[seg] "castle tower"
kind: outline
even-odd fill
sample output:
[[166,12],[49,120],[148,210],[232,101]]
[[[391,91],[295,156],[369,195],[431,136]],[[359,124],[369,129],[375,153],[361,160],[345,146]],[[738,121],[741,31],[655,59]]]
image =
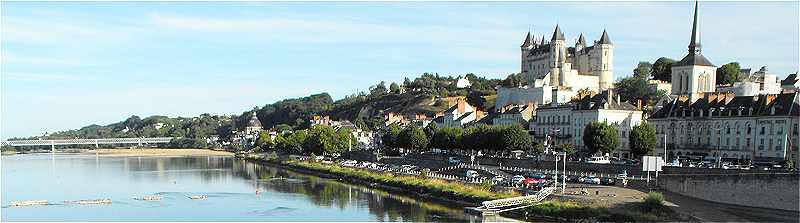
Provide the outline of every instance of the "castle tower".
[[699,30],[698,25],[698,3],[696,0],[694,14],[691,38],[688,47],[688,54],[680,61],[675,63],[672,67],[672,84],[671,95],[688,95],[692,102],[699,98],[703,92],[715,92],[716,76],[716,66],[702,55]]
[[605,29],[600,39],[595,46],[598,46],[600,50],[600,59],[598,67],[600,69],[595,72],[599,77],[599,85],[600,91],[604,91],[608,89],[612,88],[613,80],[613,52],[614,46],[609,37]]
[[531,34],[529,30],[525,38],[525,39],[520,47],[521,49],[521,73],[525,76],[524,74],[528,73],[528,68],[527,57],[532,47],[533,42],[531,38]]
[[563,63],[561,54],[565,52],[563,49],[565,48],[565,39],[562,33],[558,24],[557,24],[550,42],[550,56],[551,54],[550,63],[550,86],[560,86],[560,68],[562,63]]
[[578,52],[582,50],[586,45],[584,37],[581,33],[575,45],[575,51]]

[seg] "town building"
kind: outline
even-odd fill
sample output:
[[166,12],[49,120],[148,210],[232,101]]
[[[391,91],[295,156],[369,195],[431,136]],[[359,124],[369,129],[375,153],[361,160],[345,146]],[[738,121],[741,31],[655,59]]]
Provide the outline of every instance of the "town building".
[[[800,93],[795,93],[772,94],[752,96],[737,96],[732,93],[706,93],[702,99],[694,101],[685,96],[680,97],[656,112],[648,119],[656,128],[658,148],[667,148],[668,159],[674,159],[682,157],[690,157],[696,159],[706,159],[744,162],[751,160],[757,162],[778,162],[788,159],[797,160],[798,134],[798,118],[800,114]],[[663,151],[658,151],[658,155],[663,155]]]
[[655,155],[667,155],[668,160],[683,158],[716,160],[721,163],[723,159],[729,161],[779,162],[788,159],[797,160],[797,141],[798,119],[800,115],[800,100],[797,93],[772,94],[776,89],[776,77],[768,74],[766,67],[747,77],[745,83],[736,85],[729,89],[723,88],[715,89],[716,67],[701,54],[698,25],[698,6],[696,2],[689,53],[685,58],[672,67],[672,95],[647,119],[656,127],[658,147],[665,148],[667,152],[656,150]]
[[566,103],[581,90],[587,90],[597,92],[612,88],[613,82],[613,69],[614,45],[605,29],[599,39],[594,41],[592,45],[588,45],[582,33],[573,46],[567,46],[566,40],[558,24],[548,42],[543,37],[539,38],[533,37],[529,31],[521,47],[521,75],[525,83],[523,87],[505,88],[498,89],[495,107],[499,108],[511,104],[523,105],[532,102],[539,105],[548,104],[552,102],[561,103]]
[[508,125],[520,125],[524,127],[528,127],[527,123],[532,119],[535,114],[537,107],[537,105],[533,103],[529,103],[525,105],[508,105],[500,109],[499,113],[492,120],[492,125],[501,125],[499,126]]
[[467,88],[471,87],[471,83],[470,82],[466,77],[467,76],[464,76],[460,78],[456,81],[456,87],[460,89]]
[[763,66],[760,69],[752,74],[748,73],[750,69],[744,69],[744,73],[739,74],[744,76],[741,81],[737,81],[731,86],[718,86],[718,92],[731,92],[738,96],[752,96],[764,94],[778,94],[782,92],[781,84],[776,75],[767,73],[767,67]]
[[244,132],[245,135],[256,135],[263,130],[261,123],[257,116],[255,111],[253,111],[251,116],[250,120],[249,120]]
[[462,97],[457,99],[455,105],[450,107],[442,114],[441,118],[435,119],[437,121],[437,125],[441,126],[452,127],[463,127],[470,123],[483,118],[483,113],[467,103],[465,98]]
[[569,143],[575,145],[578,150],[586,149],[583,140],[583,132],[586,126],[593,122],[606,122],[617,129],[620,143],[617,148],[610,154],[602,154],[620,158],[632,158],[628,144],[628,136],[633,127],[643,122],[641,104],[636,106],[620,101],[619,95],[615,97],[612,90],[608,90],[600,94],[580,94],[569,103],[539,107],[536,112],[536,116],[531,120],[529,129],[533,132],[534,142],[543,143],[549,137],[553,145]]

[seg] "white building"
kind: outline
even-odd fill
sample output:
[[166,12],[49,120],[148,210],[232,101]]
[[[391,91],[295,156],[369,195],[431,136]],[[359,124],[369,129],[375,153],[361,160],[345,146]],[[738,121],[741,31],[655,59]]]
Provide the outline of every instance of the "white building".
[[782,92],[781,84],[776,75],[767,73],[767,69],[764,65],[760,70],[752,74],[747,73],[743,73],[740,75],[746,75],[742,81],[736,82],[731,86],[718,87],[718,91],[723,92],[731,92],[738,96],[752,96],[764,94],[778,94]]
[[512,104],[526,104],[532,102],[539,105],[554,103],[566,103],[582,89],[598,92],[611,88],[613,83],[613,53],[614,46],[605,30],[603,32],[599,40],[594,41],[593,45],[588,46],[582,34],[578,38],[574,46],[568,47],[561,28],[557,25],[550,41],[546,41],[543,35],[540,40],[528,33],[521,47],[521,75],[526,84],[521,88],[502,88],[498,90],[496,104],[497,108]]
[[664,138],[666,137],[669,158],[682,157],[690,157],[739,161],[753,160],[757,162],[777,162],[789,159],[797,160],[798,134],[798,118],[800,114],[800,93],[791,93],[750,96],[737,96],[731,93],[709,93],[699,100],[693,101],[684,96],[678,98],[656,112],[647,120],[656,126],[658,148],[664,148]]
[[533,117],[537,108],[537,105],[533,103],[531,103],[524,105],[511,105],[501,108],[498,115],[492,119],[492,125],[520,125],[523,127],[527,127],[527,124]]
[[568,143],[573,144],[579,149],[584,149],[583,136],[583,132],[586,126],[592,122],[605,122],[617,128],[620,142],[619,146],[609,155],[613,157],[626,158],[631,158],[628,142],[628,136],[633,127],[642,123],[642,110],[636,106],[620,101],[619,96],[614,97],[612,91],[607,91],[602,94],[592,95],[582,95],[571,103],[562,105],[541,107],[536,111],[536,115],[530,123],[530,128],[534,133],[534,141],[541,143],[546,139],[546,136],[551,136],[555,145]]
[[461,89],[466,88],[472,87],[471,86],[471,84],[469,80],[465,76],[460,78],[456,81],[456,87]]
[[435,119],[439,125],[450,127],[463,127],[467,124],[477,120],[479,115],[477,110],[473,107],[468,104],[464,98],[458,98],[456,104],[452,106],[443,113],[442,117]]

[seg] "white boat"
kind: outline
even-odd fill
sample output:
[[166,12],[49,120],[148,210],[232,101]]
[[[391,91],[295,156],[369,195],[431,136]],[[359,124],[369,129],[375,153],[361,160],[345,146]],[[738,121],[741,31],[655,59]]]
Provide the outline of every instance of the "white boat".
[[10,206],[15,207],[27,206],[40,205],[47,205],[49,204],[47,200],[27,200],[23,201],[11,201],[11,202]]
[[605,156],[592,156],[594,157],[587,158],[586,162],[588,163],[603,164],[610,164],[610,160],[609,157]]
[[207,199],[207,195],[193,195],[188,198],[195,200],[200,200]]

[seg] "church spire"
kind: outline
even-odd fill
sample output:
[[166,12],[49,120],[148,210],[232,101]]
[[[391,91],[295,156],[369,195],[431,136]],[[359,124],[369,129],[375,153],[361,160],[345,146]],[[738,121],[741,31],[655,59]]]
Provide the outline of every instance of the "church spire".
[[583,34],[581,33],[578,39],[577,44],[584,45],[586,44],[585,41]]
[[694,16],[693,23],[691,39],[689,46],[688,46],[690,55],[691,54],[699,54],[701,51],[701,46],[699,38],[700,38],[698,27],[698,1],[696,1],[695,4]]

